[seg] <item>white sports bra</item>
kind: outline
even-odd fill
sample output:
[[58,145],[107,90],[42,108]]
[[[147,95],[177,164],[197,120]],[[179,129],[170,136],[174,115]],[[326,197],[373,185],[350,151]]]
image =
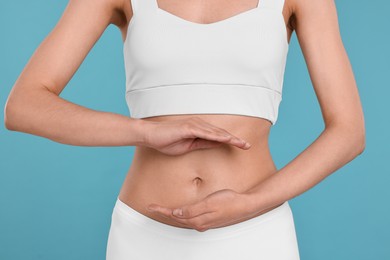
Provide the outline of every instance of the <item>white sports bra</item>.
[[158,7],[157,0],[131,0],[133,15],[129,23],[127,34],[123,47],[126,78],[126,100],[132,118],[143,118],[162,115],[197,114],[231,114],[257,117],[268,119],[273,126],[277,120],[279,105],[282,99],[282,90],[287,53],[289,47],[286,28],[282,11],[285,0],[260,0],[257,7],[216,22],[205,24],[188,21]]

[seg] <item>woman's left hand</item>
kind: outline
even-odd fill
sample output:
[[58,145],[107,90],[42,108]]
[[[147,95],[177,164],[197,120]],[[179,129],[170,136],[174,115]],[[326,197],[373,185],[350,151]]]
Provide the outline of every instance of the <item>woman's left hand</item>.
[[[196,203],[173,209],[154,204],[150,204],[148,208],[149,211],[156,212],[164,216],[172,219],[190,228],[196,229],[198,231],[206,231],[207,229],[221,227],[233,224],[252,218],[255,213],[252,206],[251,199],[248,195],[236,192],[230,189],[223,189],[210,194],[202,200]],[[183,215],[179,215],[181,211]]]

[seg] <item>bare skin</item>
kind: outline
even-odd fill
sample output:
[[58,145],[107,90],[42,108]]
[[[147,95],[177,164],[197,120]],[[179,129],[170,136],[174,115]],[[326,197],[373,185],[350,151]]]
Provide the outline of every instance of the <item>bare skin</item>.
[[[278,206],[284,201],[300,194],[313,186],[339,167],[351,160],[364,150],[364,125],[362,109],[352,71],[340,38],[334,2],[330,0],[286,0],[283,13],[289,40],[295,29],[305,57],[324,118],[326,128],[323,135],[298,159],[284,170],[300,172],[299,185],[286,188],[287,176],[290,182],[299,183],[288,174],[275,178],[277,171],[270,153],[268,140],[271,124],[267,119],[236,115],[176,115],[152,117],[138,120],[112,113],[91,110],[60,98],[60,94],[85,57],[108,25],[115,24],[121,31],[123,41],[126,37],[128,24],[133,14],[129,0],[70,0],[62,18],[52,32],[39,47],[16,82],[7,101],[5,112],[6,125],[8,129],[42,136],[58,142],[74,145],[97,146],[136,145],[135,156],[119,194],[122,201],[144,215],[169,225],[196,229],[200,231],[239,222],[264,213]],[[159,0],[159,7],[187,20],[198,23],[213,23],[253,8],[257,5],[257,0],[239,1],[187,1]],[[199,206],[186,210],[186,219],[172,216],[173,209],[194,203]],[[236,139],[243,139],[251,144],[249,148]],[[155,203],[155,211],[148,211],[146,207]],[[316,175],[314,166],[324,169]],[[221,134],[230,134],[231,138],[224,138]],[[332,158],[327,154],[337,155],[337,160]],[[275,193],[279,186],[283,187],[279,193]],[[213,218],[207,211],[215,213]],[[313,159],[319,163],[313,166]]]

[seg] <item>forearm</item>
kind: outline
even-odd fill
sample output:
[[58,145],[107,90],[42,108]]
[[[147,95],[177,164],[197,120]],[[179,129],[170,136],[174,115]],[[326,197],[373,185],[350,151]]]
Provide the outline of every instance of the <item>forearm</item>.
[[138,119],[134,119],[126,116],[109,112],[97,111],[75,104],[64,99],[49,91],[43,90],[33,90],[27,95],[19,96],[17,101],[10,100],[6,109],[7,125],[8,130],[24,132],[47,138],[60,143],[79,146],[127,146],[142,145],[143,141],[143,128],[144,122]]
[[248,199],[248,206],[252,212],[260,212],[274,206],[278,205],[299,195],[310,189],[335,171],[359,155],[364,149],[364,137],[360,134],[356,134],[353,129],[349,130],[341,127],[329,127],[323,131],[317,139],[301,153],[288,164],[259,184],[246,191],[245,193]]

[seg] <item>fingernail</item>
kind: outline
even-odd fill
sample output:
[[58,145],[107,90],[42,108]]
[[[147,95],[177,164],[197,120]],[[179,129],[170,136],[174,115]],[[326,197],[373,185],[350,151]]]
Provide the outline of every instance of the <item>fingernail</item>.
[[247,142],[245,146],[247,148],[251,147],[251,144]]
[[155,209],[151,207],[147,207],[147,210],[153,212],[154,210]]
[[182,216],[182,209],[175,209],[173,213],[175,214],[173,215],[177,215]]

